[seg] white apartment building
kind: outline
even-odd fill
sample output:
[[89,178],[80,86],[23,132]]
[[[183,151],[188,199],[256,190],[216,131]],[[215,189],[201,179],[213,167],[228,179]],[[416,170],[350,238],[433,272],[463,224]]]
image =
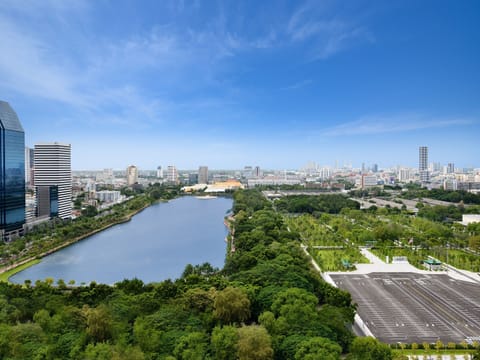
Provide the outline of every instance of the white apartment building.
[[37,216],[59,217],[63,219],[72,217],[72,184],[71,161],[71,144],[56,143],[43,143],[35,144],[34,157],[34,167],[35,165],[34,180],[37,203]]
[[96,197],[99,201],[107,203],[114,203],[119,201],[121,197],[120,191],[101,190],[103,191],[97,191],[96,193]]
[[167,168],[167,182],[173,183],[176,184],[178,183],[178,172],[177,168],[173,165],[169,165]]

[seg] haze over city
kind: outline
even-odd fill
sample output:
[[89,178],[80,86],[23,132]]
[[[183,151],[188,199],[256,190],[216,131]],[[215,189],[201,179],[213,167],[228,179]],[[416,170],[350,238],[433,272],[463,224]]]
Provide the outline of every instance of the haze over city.
[[480,62],[480,4],[474,1],[450,2],[425,1],[291,2],[241,2],[235,3],[184,1],[3,1],[0,10],[0,28],[4,50],[0,54],[0,98],[13,105],[24,126],[28,147],[39,141],[58,141],[72,144],[72,169],[124,168],[132,162],[144,169],[153,169],[159,164],[173,163],[184,169],[206,164],[211,168],[241,168],[248,163],[266,168],[297,168],[311,160],[323,165],[376,163],[383,167],[395,165],[417,166],[419,145],[429,146],[431,161],[453,162],[459,167],[479,167],[478,154],[480,74],[477,67]]

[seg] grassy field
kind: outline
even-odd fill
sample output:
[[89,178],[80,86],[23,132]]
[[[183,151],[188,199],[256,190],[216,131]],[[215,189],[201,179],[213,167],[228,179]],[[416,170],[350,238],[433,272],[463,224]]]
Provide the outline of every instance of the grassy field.
[[[310,252],[313,257],[323,271],[349,271],[342,265],[342,260],[347,260],[353,265],[356,263],[369,263],[368,259],[363,256],[357,248],[348,248],[341,250],[323,250],[311,249]],[[354,271],[354,268],[349,269]]]
[[[449,355],[451,356],[464,356],[465,359],[472,359],[468,356],[473,356],[475,350],[458,350],[460,349],[452,350],[448,349],[439,351],[435,350],[430,350],[426,351],[422,349],[413,350],[409,349],[402,350],[393,350],[393,354],[396,356],[404,355],[402,356],[410,356],[411,359],[415,359],[415,357],[423,356],[423,359],[440,359],[443,354],[444,358]],[[454,357],[450,358],[455,359]]]
[[445,248],[441,248],[423,249],[414,251],[409,248],[386,247],[384,248],[375,248],[371,249],[372,252],[385,262],[387,256],[389,256],[389,261],[391,262],[393,256],[406,256],[408,259],[411,265],[418,267],[416,268],[424,269],[424,268],[421,262],[431,256],[432,256],[459,269],[461,269],[476,272],[480,272],[480,256],[464,252],[464,251],[453,249],[448,249],[448,262],[447,259],[447,252]]
[[9,278],[15,274],[40,262],[42,260],[36,259],[28,262],[24,264],[19,266],[0,274],[0,281],[7,282]]

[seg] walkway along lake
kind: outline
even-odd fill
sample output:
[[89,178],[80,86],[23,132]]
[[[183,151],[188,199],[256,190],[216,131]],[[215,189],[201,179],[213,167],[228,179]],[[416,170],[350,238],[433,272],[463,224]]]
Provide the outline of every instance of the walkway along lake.
[[133,217],[129,222],[112,227],[61,250],[42,259],[40,263],[12,276],[9,281],[22,284],[27,278],[33,282],[47,278],[62,279],[66,282],[74,279],[77,284],[93,282],[112,284],[119,281],[136,277],[147,283],[161,281],[169,278],[174,279],[180,277],[187,264],[200,264],[207,262],[216,267],[223,267],[226,249],[225,237],[227,232],[223,219],[232,206],[232,200],[227,198],[203,199],[192,197],[182,197],[166,203],[160,203],[149,207]]

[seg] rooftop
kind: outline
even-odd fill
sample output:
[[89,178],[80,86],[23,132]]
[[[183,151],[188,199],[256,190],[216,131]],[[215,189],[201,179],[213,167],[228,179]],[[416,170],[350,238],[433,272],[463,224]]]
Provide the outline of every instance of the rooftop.
[[8,102],[2,101],[0,99],[0,125],[3,129],[22,132],[24,131],[19,119],[16,113],[9,104]]

